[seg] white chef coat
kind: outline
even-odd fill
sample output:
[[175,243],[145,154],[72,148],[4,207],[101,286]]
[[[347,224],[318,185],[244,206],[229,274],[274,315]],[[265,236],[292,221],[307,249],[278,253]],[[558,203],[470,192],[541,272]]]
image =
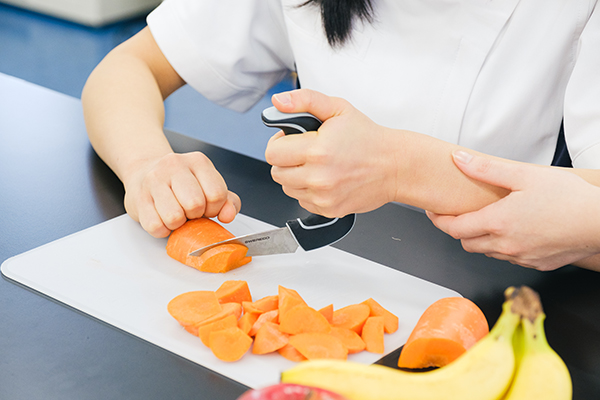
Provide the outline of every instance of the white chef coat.
[[375,0],[373,22],[356,21],[350,41],[340,48],[329,47],[322,27],[319,8],[312,6],[297,7],[306,0],[165,0],[148,18],[149,28],[165,56],[184,80],[207,98],[223,106],[240,111],[246,110],[263,97],[267,90],[293,70],[297,70],[301,86],[346,99],[377,123],[393,128],[412,130],[489,154],[516,160],[548,165],[552,159],[561,122],[564,116],[566,142],[575,168],[600,168],[600,9],[595,9],[597,0]]

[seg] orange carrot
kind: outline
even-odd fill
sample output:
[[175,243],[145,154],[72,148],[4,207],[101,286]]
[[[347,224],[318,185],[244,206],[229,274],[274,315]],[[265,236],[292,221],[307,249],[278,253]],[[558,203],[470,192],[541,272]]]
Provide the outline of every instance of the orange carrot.
[[200,338],[204,345],[209,346],[209,337],[211,332],[237,326],[237,319],[235,315],[231,314],[228,316],[207,324],[201,326],[197,328],[199,338]]
[[320,313],[314,309],[306,305],[299,304],[286,312],[280,319],[280,330],[285,333],[292,334],[296,334],[313,332],[330,333],[331,327],[326,318]]
[[278,324],[271,322],[265,322],[258,330],[255,336],[252,354],[265,354],[274,352],[285,346],[288,342],[289,335],[280,332]]
[[267,296],[253,302],[243,302],[242,304],[245,312],[255,312],[262,313],[278,309],[278,295],[270,295],[272,296]]
[[294,362],[298,362],[307,360],[307,358],[302,355],[302,354],[298,352],[295,347],[294,347],[288,343],[284,346],[282,348],[278,349],[278,353],[285,358],[289,360]]
[[269,322],[277,322],[278,320],[278,310],[273,310],[261,314],[253,325],[248,334],[250,336],[255,336],[257,332],[264,323]]
[[200,327],[214,322],[224,318],[230,315],[234,315],[236,319],[239,319],[242,313],[242,306],[238,303],[223,303],[221,311],[193,325],[184,327],[188,332],[195,336],[199,336],[198,330]]
[[399,323],[398,317],[383,307],[377,302],[374,299],[370,298],[362,302],[370,307],[370,316],[380,316],[384,317],[384,325],[385,333],[393,333],[397,331]]
[[299,295],[297,291],[283,287],[284,286],[279,285],[278,290],[279,302],[278,307],[280,316],[284,315],[288,310],[300,304],[307,305],[303,298]]
[[489,332],[489,326],[483,312],[470,300],[460,297],[447,297],[439,300],[429,306],[421,316],[403,348],[398,361],[398,366],[402,368],[418,369],[432,367],[440,367],[448,364],[466,351]]
[[318,310],[327,320],[330,324],[332,323],[333,319],[333,310],[334,312],[333,304],[328,305]]
[[199,248],[234,237],[228,230],[216,222],[207,218],[198,218],[200,219],[189,220],[180,227],[172,232],[168,240],[166,249],[169,256],[182,263],[204,272],[221,273],[234,269],[246,264],[251,261],[251,257],[246,257],[247,247],[237,244],[228,244],[216,247],[210,250],[198,257],[192,257],[188,254]]
[[349,354],[357,353],[365,350],[366,345],[362,338],[354,331],[346,328],[338,327],[332,327],[330,334],[340,339],[348,351]]
[[216,295],[220,303],[236,302],[241,304],[242,302],[247,301],[252,302],[252,297],[248,285],[246,281],[238,280],[228,280],[223,283],[215,292]]
[[380,354],[384,353],[384,316],[374,316],[367,319],[363,327],[361,336],[365,344],[365,348],[368,352]]
[[365,304],[353,304],[334,311],[333,313],[332,326],[344,327],[354,331],[360,335],[362,330],[363,325],[370,314],[370,308]]
[[231,362],[239,360],[250,348],[252,344],[252,338],[250,337],[237,327],[232,327],[221,330],[213,331],[209,334],[209,347],[215,356],[222,361]]
[[257,320],[258,318],[261,314],[260,313],[250,312],[245,312],[238,321],[238,327],[247,334],[249,334],[252,327]]
[[219,303],[214,291],[193,291],[181,294],[172,299],[167,306],[168,311],[182,326],[187,327],[192,326],[222,311],[222,307]]
[[348,352],[341,340],[327,333],[320,333],[314,332],[312,333],[303,333],[290,336],[289,343],[294,347],[304,356],[308,359],[320,359],[324,358],[329,359],[347,359]]

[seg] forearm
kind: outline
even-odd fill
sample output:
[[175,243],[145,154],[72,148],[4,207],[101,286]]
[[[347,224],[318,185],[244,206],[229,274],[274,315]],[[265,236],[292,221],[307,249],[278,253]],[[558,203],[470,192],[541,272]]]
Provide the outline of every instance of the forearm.
[[[500,199],[508,194],[508,190],[480,182],[469,178],[458,169],[452,159],[452,152],[462,147],[429,136],[408,131],[389,130],[387,136],[389,141],[385,147],[391,152],[390,157],[395,162],[389,166],[393,169],[390,175],[397,174],[393,179],[396,183],[396,193],[394,201],[418,207],[439,214],[457,215],[477,210]],[[477,154],[470,149],[469,152]]]
[[[498,158],[487,155],[425,135],[409,131],[395,130],[388,130],[388,140],[385,147],[391,152],[390,157],[395,162],[389,166],[397,176],[393,178],[396,183],[396,195],[394,201],[418,207],[438,214],[457,215],[478,210],[500,199],[508,194],[509,190],[488,184],[471,178],[462,173],[453,162],[452,153],[457,150],[462,149],[472,154],[479,155],[489,158]],[[600,170],[571,168],[560,168],[566,171],[576,174],[593,185],[600,186]],[[514,162],[510,160],[502,159],[503,161]]]
[[156,84],[149,71],[136,60],[116,55],[107,57],[94,71],[89,78],[82,94],[82,102],[85,120],[90,141],[99,156],[103,159],[122,181],[136,168],[136,164],[152,157],[159,157],[171,151],[162,132],[164,113],[161,96]]
[[[143,163],[163,156],[173,151],[163,134],[164,114],[163,99],[183,84],[180,78],[172,71],[164,71],[166,62],[157,48],[148,30],[144,30],[127,42],[113,50],[94,70],[87,81],[82,94],[83,111],[90,142],[98,154],[125,184],[126,180]],[[165,76],[159,85],[157,77]],[[154,54],[154,59],[147,60],[149,54]]]

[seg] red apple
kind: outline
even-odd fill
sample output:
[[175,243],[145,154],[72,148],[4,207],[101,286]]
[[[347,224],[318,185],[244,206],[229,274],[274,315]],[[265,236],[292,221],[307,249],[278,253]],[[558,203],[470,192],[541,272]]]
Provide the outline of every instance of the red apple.
[[324,389],[295,384],[282,383],[259,389],[255,389],[247,391],[240,397],[236,400],[347,400],[346,398],[336,393]]

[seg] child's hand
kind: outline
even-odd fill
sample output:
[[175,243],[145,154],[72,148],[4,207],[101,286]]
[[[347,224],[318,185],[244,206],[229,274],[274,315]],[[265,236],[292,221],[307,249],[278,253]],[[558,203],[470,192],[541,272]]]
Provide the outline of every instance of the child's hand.
[[212,163],[204,154],[197,152],[178,154],[171,153],[157,160],[150,161],[146,164],[135,174],[125,182],[125,207],[129,215],[135,220],[139,221],[142,227],[154,237],[167,237],[171,231],[181,226],[189,219],[199,218],[203,216],[211,218],[216,216],[222,222],[227,223],[232,221],[241,208],[240,198],[234,193],[228,190],[224,180],[214,167]]
[[273,103],[280,111],[288,113],[303,112],[310,112],[323,122],[318,131],[285,136],[280,132],[273,136],[269,142],[266,151],[266,159],[272,166],[272,176],[275,181],[282,185],[284,192],[289,196],[297,199],[302,207],[311,212],[330,217],[340,217],[351,213],[371,211],[394,199],[396,188],[394,154],[390,154],[392,150],[386,143],[386,129],[376,124],[343,99],[331,97],[311,90],[303,89],[273,96]]

